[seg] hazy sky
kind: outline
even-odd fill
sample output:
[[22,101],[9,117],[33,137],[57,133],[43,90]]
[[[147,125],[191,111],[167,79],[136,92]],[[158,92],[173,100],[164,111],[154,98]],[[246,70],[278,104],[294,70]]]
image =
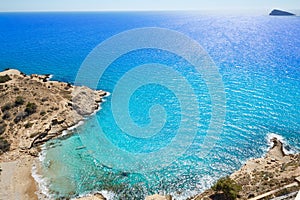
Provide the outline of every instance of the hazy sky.
[[275,8],[290,10],[300,9],[300,0],[0,0],[0,11],[78,11],[101,10],[217,10],[221,9],[226,10],[236,10],[240,9],[255,10],[268,10]]

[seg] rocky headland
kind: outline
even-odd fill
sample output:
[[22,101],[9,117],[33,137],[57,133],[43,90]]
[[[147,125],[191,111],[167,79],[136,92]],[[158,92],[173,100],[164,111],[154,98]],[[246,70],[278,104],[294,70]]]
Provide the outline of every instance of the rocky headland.
[[93,113],[99,108],[99,104],[107,93],[101,90],[96,91],[83,86],[74,86],[68,83],[49,80],[49,75],[27,75],[17,70],[10,69],[0,72],[0,166],[1,172],[0,193],[7,199],[15,199],[12,194],[19,195],[21,199],[36,199],[35,190],[36,192],[35,183],[31,176],[31,171],[33,159],[38,156],[41,144],[52,138],[58,137],[62,135],[64,131],[84,120],[85,117]]
[[[240,169],[229,176],[228,179],[233,181],[235,185],[239,187],[237,194],[237,199],[250,199],[254,200],[263,199],[269,199],[286,194],[296,192],[300,190],[300,184],[299,180],[300,172],[300,154],[285,154],[282,142],[276,138],[272,138],[273,145],[264,157],[250,160],[245,163]],[[207,200],[226,199],[222,191],[218,191],[210,189],[192,198],[194,200]]]

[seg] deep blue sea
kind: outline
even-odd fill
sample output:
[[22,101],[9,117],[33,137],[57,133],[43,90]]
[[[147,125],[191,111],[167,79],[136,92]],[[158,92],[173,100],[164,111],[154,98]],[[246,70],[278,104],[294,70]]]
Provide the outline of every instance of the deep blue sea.
[[[287,151],[300,151],[300,17],[273,17],[261,15],[218,15],[189,12],[92,12],[90,13],[0,13],[0,69],[16,68],[28,74],[52,74],[54,80],[76,83],[77,73],[84,60],[97,45],[115,35],[132,29],[150,27],[164,28],[176,31],[199,43],[214,63],[222,79],[226,103],[223,107],[226,111],[222,129],[214,130],[217,134],[208,154],[202,155],[203,146],[212,117],[213,103],[211,94],[206,82],[189,61],[177,54],[160,49],[148,48],[133,50],[120,56],[109,65],[96,86],[111,93],[101,105],[102,109],[94,115],[88,117],[84,124],[74,129],[72,136],[60,138],[46,143],[42,157],[42,171],[43,183],[50,198],[71,197],[97,191],[106,191],[115,199],[142,199],[145,195],[157,193],[170,194],[181,200],[211,186],[219,178],[229,174],[241,167],[246,160],[262,156],[266,153],[272,133],[283,138]],[[140,128],[134,133],[127,133],[126,124],[134,124]],[[140,162],[130,158],[138,155],[145,159]],[[166,150],[166,154],[151,156],[162,149]],[[184,137],[176,140],[181,126]],[[191,89],[189,91],[181,81],[182,76]],[[102,55],[111,55],[114,49],[110,49]],[[185,47],[182,51],[194,51],[192,45],[190,49]],[[140,42],[139,38],[131,38],[133,43]],[[168,163],[162,167],[155,167],[162,162]],[[127,80],[123,86],[121,81],[126,75]],[[193,99],[197,101],[197,106],[190,104]],[[118,85],[122,86],[118,92],[114,92]],[[166,36],[162,35],[160,40],[164,41]],[[85,76],[87,83],[91,77]],[[175,142],[176,146],[168,147]],[[118,154],[119,149],[124,154]]]

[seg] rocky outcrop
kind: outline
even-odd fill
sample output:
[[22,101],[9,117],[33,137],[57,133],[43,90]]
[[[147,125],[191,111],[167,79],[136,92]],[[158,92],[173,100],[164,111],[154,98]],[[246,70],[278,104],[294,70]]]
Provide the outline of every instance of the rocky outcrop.
[[295,14],[288,12],[275,9],[273,10],[272,11],[269,15],[274,16],[294,16]]
[[[34,149],[41,144],[50,139],[61,135],[63,131],[83,120],[86,115],[90,115],[97,110],[102,99],[107,93],[103,91],[95,91],[85,87],[73,86],[67,83],[55,81],[48,81],[49,75],[26,75],[17,70],[10,69],[0,73],[0,77],[4,80],[0,85],[0,113],[1,137],[10,143],[10,151],[4,154],[0,157],[0,161],[11,160],[17,159],[21,154],[26,153],[33,155],[38,155]],[[10,79],[3,79],[8,76]]]
[[94,91],[89,88],[85,87],[75,87],[72,93],[72,101],[74,110],[79,114],[83,116],[89,115],[93,113],[99,106],[98,102],[99,104],[102,100],[102,97],[106,95],[106,92],[102,91]]
[[[239,170],[233,173],[230,177],[232,179],[238,184],[242,186],[242,190],[239,194],[239,199],[248,199],[282,187],[295,182],[296,177],[300,176],[300,154],[291,155],[286,155],[283,150],[283,143],[276,138],[272,138],[273,145],[267,153],[264,158],[259,158],[247,161]],[[211,189],[210,189],[190,199],[200,200],[204,199],[208,200],[215,196],[216,193]],[[297,188],[291,188],[299,191],[300,186]]]
[[172,196],[170,195],[162,196],[164,195],[155,194],[154,195],[148,196],[144,199],[147,200],[172,200]]

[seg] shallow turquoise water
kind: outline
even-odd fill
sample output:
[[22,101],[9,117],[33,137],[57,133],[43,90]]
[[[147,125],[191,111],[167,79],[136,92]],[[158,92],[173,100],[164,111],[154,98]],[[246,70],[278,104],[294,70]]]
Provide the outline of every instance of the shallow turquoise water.
[[[263,156],[268,146],[267,139],[268,133],[275,133],[284,137],[288,148],[297,152],[300,147],[300,105],[299,101],[300,81],[300,17],[238,16],[222,16],[202,15],[198,13],[59,13],[13,14],[0,14],[0,25],[3,30],[0,34],[0,60],[1,68],[10,67],[19,69],[27,73],[52,73],[55,80],[74,82],[79,67],[87,55],[96,45],[114,34],[133,28],[153,26],[167,28],[178,31],[199,42],[212,58],[218,68],[223,80],[226,96],[226,116],[222,132],[209,154],[204,157],[199,157],[211,117],[211,102],[210,95],[204,80],[197,73],[192,65],[184,59],[169,52],[155,49],[146,49],[129,52],[118,59],[108,68],[99,83],[98,87],[112,93],[120,78],[130,70],[140,65],[154,62],[168,66],[186,79],[193,89],[193,96],[182,88],[182,95],[187,100],[195,95],[200,107],[196,110],[190,109],[184,117],[189,125],[185,130],[187,136],[191,136],[193,131],[192,124],[197,121],[197,134],[184,153],[164,168],[150,172],[138,173],[122,170],[106,161],[116,161],[121,165],[131,162],[113,154],[101,141],[106,139],[123,151],[131,153],[142,153],[147,157],[149,153],[155,152],[169,144],[176,136],[181,118],[180,102],[172,90],[157,84],[149,84],[139,88],[132,94],[128,108],[131,119],[143,128],[152,122],[149,113],[151,106],[158,104],[165,108],[165,113],[154,112],[152,116],[166,116],[163,129],[149,138],[139,138],[127,133],[116,124],[111,106],[114,93],[101,105],[102,109],[95,115],[90,117],[83,126],[79,127],[71,137],[55,140],[46,144],[47,149],[43,162],[43,174],[48,182],[53,197],[74,196],[92,191],[108,190],[116,193],[115,199],[139,199],[147,194],[162,192],[184,197],[203,190],[208,187],[219,177],[228,174],[237,169],[249,158]],[[107,153],[99,160],[95,155],[104,146]],[[156,76],[169,81],[170,77],[161,71],[157,71]],[[146,78],[148,74],[140,74],[141,77],[131,76],[132,86],[140,78]],[[149,156],[149,163],[137,163],[143,169],[153,162]],[[181,88],[175,78],[172,86]],[[195,119],[194,113],[199,112],[199,119]],[[127,119],[125,115],[120,118]]]

